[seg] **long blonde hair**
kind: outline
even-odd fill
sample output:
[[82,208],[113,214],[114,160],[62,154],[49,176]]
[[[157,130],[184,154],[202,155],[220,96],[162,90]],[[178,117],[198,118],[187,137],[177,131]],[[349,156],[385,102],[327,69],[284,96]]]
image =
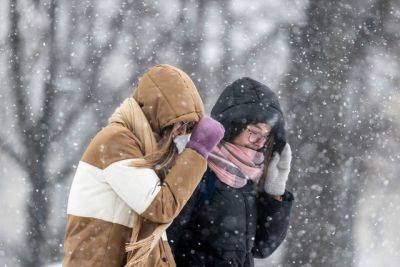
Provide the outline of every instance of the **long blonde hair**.
[[172,125],[163,130],[161,139],[158,144],[158,149],[153,152],[148,154],[132,163],[133,167],[146,168],[151,168],[155,170],[161,177],[159,178],[163,178],[168,170],[171,166],[178,154],[178,151],[173,141],[173,136]]

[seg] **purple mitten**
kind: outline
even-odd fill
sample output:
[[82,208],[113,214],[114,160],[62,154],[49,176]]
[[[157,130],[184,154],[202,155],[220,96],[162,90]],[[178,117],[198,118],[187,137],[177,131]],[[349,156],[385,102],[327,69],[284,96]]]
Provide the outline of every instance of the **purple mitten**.
[[209,154],[213,149],[220,141],[223,137],[225,131],[223,126],[217,121],[207,116],[203,116],[197,124],[191,135],[190,139],[185,148],[190,148],[196,151],[200,154],[205,158],[207,158]]

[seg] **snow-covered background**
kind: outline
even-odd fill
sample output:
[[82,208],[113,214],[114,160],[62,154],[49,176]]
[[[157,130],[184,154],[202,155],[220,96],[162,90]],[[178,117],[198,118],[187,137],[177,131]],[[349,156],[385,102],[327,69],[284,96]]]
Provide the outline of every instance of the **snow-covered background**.
[[269,259],[256,262],[258,266],[400,266],[400,210],[399,182],[400,162],[400,2],[396,0],[244,0],[223,1],[207,0],[171,0],[147,1],[125,0],[57,0],[2,0],[0,12],[0,266],[44,266],[61,260],[68,192],[76,165],[90,138],[105,124],[108,117],[124,98],[129,95],[138,77],[148,68],[158,63],[166,63],[178,66],[187,72],[196,83],[209,111],[224,86],[238,78],[248,76],[264,82],[279,94],[287,117],[288,138],[294,150],[293,166],[288,187],[295,194],[296,202],[289,234],[284,244]]

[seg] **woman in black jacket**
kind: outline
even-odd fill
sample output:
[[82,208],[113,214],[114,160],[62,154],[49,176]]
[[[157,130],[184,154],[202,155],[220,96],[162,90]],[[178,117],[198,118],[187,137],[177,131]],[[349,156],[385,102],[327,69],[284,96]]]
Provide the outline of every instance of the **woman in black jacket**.
[[293,195],[284,189],[290,169],[291,153],[290,146],[286,143],[283,114],[277,96],[266,86],[249,78],[243,78],[234,82],[224,90],[211,112],[212,117],[222,123],[226,130],[224,139],[210,155],[208,159],[208,169],[199,185],[182,211],[167,231],[169,241],[172,248],[177,266],[254,266],[254,258],[265,258],[272,254],[284,239],[289,225],[289,218],[293,201]]

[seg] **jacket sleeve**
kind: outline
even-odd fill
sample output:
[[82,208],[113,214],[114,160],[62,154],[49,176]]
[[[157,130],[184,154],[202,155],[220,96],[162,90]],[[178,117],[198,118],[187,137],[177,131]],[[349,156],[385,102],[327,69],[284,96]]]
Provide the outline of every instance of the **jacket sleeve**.
[[172,167],[162,183],[154,170],[147,168],[139,168],[131,166],[132,159],[122,160],[111,164],[103,170],[103,175],[106,183],[108,183],[114,192],[121,198],[137,213],[149,220],[158,223],[166,223],[170,222],[177,216],[192,194],[202,177],[206,169],[207,164],[205,159],[199,154],[191,149],[185,149],[177,158],[175,163]]
[[254,247],[252,251],[254,258],[265,258],[271,255],[279,246],[285,238],[289,225],[290,215],[292,206],[294,199],[293,195],[290,192],[286,191],[283,197],[283,201],[278,201],[263,191],[259,197],[257,205],[258,210],[257,227]]
[[172,167],[166,176],[163,183],[159,186],[160,190],[159,191],[152,200],[148,207],[140,214],[148,220],[158,223],[167,223],[172,221],[180,212],[195,190],[207,168],[207,162],[205,158],[192,149],[187,148],[180,154]]

